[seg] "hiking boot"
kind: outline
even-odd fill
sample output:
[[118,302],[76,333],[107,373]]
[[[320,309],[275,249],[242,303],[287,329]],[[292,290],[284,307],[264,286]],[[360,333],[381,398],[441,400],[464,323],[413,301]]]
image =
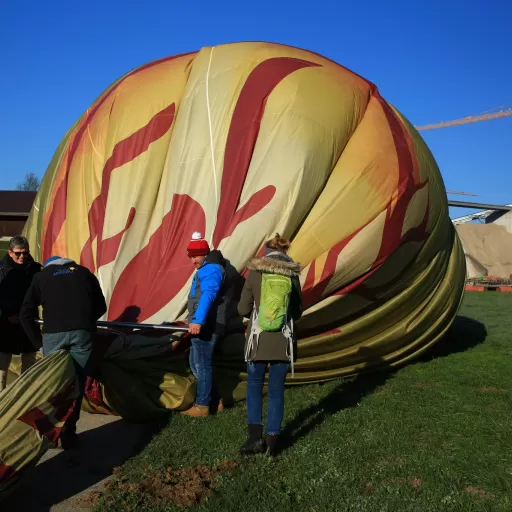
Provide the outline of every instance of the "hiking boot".
[[195,403],[192,407],[185,411],[180,412],[181,415],[193,417],[205,417],[209,416],[209,406],[204,406],[196,404]]
[[278,439],[279,435],[277,434],[267,434],[265,437],[265,442],[267,450],[267,454],[272,457],[275,457],[278,453]]
[[252,455],[265,452],[265,443],[262,437],[263,431],[263,426],[258,424],[248,424],[248,440],[244,443],[240,449],[240,455]]

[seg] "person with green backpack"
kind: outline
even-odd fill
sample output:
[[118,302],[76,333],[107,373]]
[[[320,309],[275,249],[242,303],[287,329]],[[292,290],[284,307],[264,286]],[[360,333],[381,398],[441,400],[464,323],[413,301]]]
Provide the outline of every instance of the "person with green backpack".
[[[238,306],[238,311],[240,315],[250,318],[245,345],[245,360],[247,364],[247,409],[248,439],[240,449],[240,453],[244,455],[263,453],[266,449],[272,457],[278,453],[278,442],[284,411],[284,387],[286,376],[291,365],[293,378],[293,365],[297,355],[294,323],[299,319],[302,313],[302,297],[299,279],[300,265],[292,260],[287,254],[290,244],[288,239],[277,234],[266,244],[264,257],[254,258],[246,265],[249,271]],[[266,435],[263,439],[262,407],[263,403],[262,394],[267,367],[268,369],[268,407]]]

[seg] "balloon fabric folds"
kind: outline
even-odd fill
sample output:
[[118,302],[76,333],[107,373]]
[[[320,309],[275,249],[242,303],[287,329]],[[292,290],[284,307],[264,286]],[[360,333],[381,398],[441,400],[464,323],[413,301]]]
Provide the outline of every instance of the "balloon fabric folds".
[[66,351],[60,350],[40,361],[0,393],[0,501],[6,499],[20,483],[26,474],[32,470],[43,455],[58,440],[64,423],[71,413],[73,404],[78,395],[78,384],[72,359]]
[[[301,264],[305,313],[298,325],[299,355],[292,384],[324,380],[376,367],[395,366],[410,361],[443,337],[455,316],[462,296],[465,276],[464,254],[448,215],[446,192],[436,162],[419,134],[399,112],[382,98],[376,86],[335,62],[311,52],[278,44],[251,42],[203,48],[197,52],[163,58],[133,70],[106,89],[65,135],[47,170],[25,230],[36,258],[42,261],[56,254],[75,259],[97,274],[109,305],[106,319],[156,323],[186,319],[186,302],[194,270],[185,250],[192,233],[199,230],[243,274],[247,260],[261,252],[265,241],[278,232],[292,239],[290,255]],[[244,377],[240,333],[233,333],[221,343],[217,367]]]

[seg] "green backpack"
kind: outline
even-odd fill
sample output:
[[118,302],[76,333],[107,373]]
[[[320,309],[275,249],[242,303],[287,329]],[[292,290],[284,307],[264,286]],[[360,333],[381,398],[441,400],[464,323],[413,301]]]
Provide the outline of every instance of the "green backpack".
[[262,274],[261,295],[258,317],[259,328],[264,331],[280,331],[286,323],[288,310],[292,288],[292,282],[290,277],[274,274]]

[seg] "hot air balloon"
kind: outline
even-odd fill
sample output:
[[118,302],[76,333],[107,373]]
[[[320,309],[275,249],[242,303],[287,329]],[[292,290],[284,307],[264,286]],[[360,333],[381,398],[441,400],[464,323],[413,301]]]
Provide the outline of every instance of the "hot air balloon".
[[[412,360],[442,338],[455,316],[463,293],[465,273],[464,253],[449,218],[445,188],[435,160],[415,128],[382,97],[374,84],[319,54],[278,44],[251,42],[203,48],[199,51],[160,59],[133,70],[106,89],[65,135],[44,177],[25,231],[40,262],[57,253],[74,259],[97,274],[109,304],[106,320],[126,319],[129,312],[136,312],[130,321],[156,323],[186,320],[186,301],[194,270],[184,250],[194,230],[205,234],[212,247],[220,249],[242,275],[247,261],[259,252],[276,231],[292,239],[291,256],[301,264],[305,312],[298,325],[299,356],[291,384],[325,380],[382,366],[393,367]],[[242,333],[233,333],[222,341],[216,363],[219,371],[231,372],[243,384],[243,360],[239,340]]]

